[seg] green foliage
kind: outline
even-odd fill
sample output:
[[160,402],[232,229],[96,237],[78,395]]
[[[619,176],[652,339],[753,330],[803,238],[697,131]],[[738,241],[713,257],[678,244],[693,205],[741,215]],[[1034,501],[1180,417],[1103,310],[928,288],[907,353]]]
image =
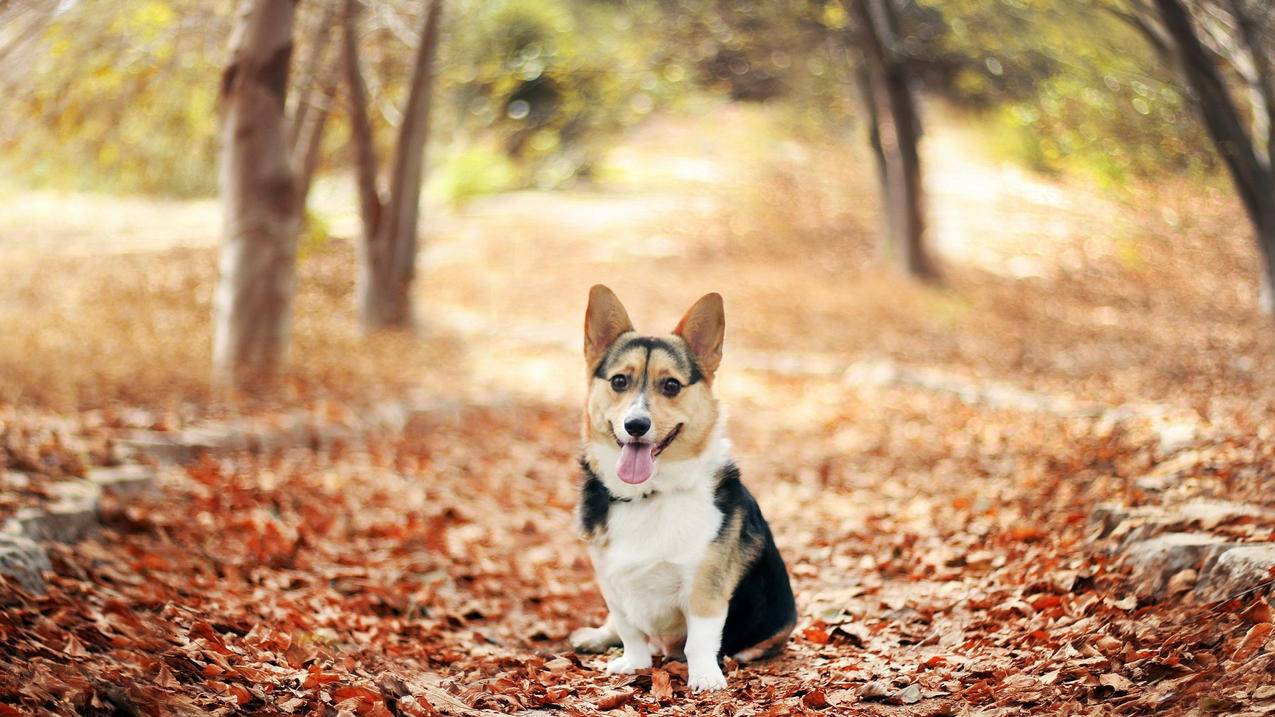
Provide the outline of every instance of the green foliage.
[[506,191],[515,186],[517,168],[505,154],[483,145],[476,145],[449,154],[441,167],[437,171],[433,181],[427,189],[430,193],[452,205],[459,205],[472,198]]
[[[599,142],[619,129],[641,119],[670,94],[671,81],[659,64],[650,62],[650,48],[630,31],[636,15],[623,4],[582,4],[561,0],[473,0],[456,5],[444,49],[442,89],[450,110],[444,120],[463,144],[493,142],[517,168],[516,183],[547,187],[559,186],[591,172]],[[478,161],[485,149],[467,161]]]
[[1144,38],[1096,0],[926,0],[926,4],[942,14],[946,24],[935,49],[952,68],[948,95],[983,111],[993,146],[1004,155],[1040,171],[1083,171],[1115,184],[1133,176],[1149,176],[1166,171],[1201,171],[1213,166],[1211,145],[1181,92],[1173,71],[1147,44]]
[[298,242],[298,257],[302,260],[321,254],[330,248],[331,227],[329,222],[323,215],[307,210],[304,219],[303,229]]
[[[36,182],[78,189],[100,189],[120,193],[155,193],[180,196],[206,195],[215,191],[215,97],[220,57],[205,51],[211,40],[199,20],[214,12],[207,3],[192,0],[119,3],[83,0],[56,17],[43,33],[45,52],[36,54],[22,76],[30,79],[10,91],[0,115],[0,142],[8,164]],[[220,49],[225,38],[217,37],[213,46]]]

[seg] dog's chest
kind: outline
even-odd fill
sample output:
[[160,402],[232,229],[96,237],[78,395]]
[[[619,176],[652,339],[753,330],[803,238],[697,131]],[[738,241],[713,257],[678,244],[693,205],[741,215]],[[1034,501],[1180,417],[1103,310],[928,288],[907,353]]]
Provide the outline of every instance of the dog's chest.
[[649,634],[666,634],[685,629],[681,625],[683,607],[687,604],[694,576],[721,524],[722,514],[714,505],[711,493],[697,490],[655,495],[643,500],[613,503],[607,517],[606,543],[592,547],[596,569],[610,600],[618,603],[632,622]]

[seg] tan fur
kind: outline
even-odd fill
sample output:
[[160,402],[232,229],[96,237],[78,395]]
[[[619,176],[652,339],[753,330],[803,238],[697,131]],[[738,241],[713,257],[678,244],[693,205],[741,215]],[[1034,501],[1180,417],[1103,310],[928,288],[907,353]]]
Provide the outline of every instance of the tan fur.
[[674,334],[682,337],[696,356],[707,379],[710,384],[721,362],[725,328],[724,309],[722,297],[716,293],[711,293],[702,297],[687,311],[674,330]]
[[[666,378],[673,377],[684,385],[678,396],[669,398],[653,388],[646,391],[655,435],[659,441],[680,424],[682,428],[677,437],[660,456],[671,461],[696,456],[704,450],[718,420],[718,405],[707,380],[688,385],[691,375],[679,368],[675,360],[662,351],[653,351],[647,364],[645,348],[635,347],[611,359],[608,376],[622,373],[630,376],[635,385],[644,379],[653,387]],[[616,440],[612,429],[637,399],[639,392],[633,389],[617,393],[610,387],[609,380],[592,379],[585,411],[586,440]],[[679,336],[667,335],[662,338],[676,345],[683,341]]]
[[765,658],[774,654],[781,649],[791,635],[795,627],[795,622],[790,622],[773,636],[734,655],[735,659],[741,662],[748,662]]
[[584,350],[588,370],[591,372],[608,347],[621,335],[633,330],[632,322],[618,297],[608,288],[599,284],[591,288],[585,316],[585,337]]
[[745,567],[755,559],[760,546],[754,543],[743,544],[740,538],[743,515],[737,512],[730,516],[723,532],[710,547],[696,574],[690,597],[691,615],[699,617],[710,617],[722,615],[728,608],[730,597],[742,576]]

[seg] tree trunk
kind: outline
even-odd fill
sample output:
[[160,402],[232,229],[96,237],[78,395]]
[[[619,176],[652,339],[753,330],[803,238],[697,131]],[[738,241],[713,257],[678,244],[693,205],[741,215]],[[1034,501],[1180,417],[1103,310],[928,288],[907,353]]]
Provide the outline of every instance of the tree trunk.
[[323,137],[335,97],[337,80],[335,68],[330,68],[324,79],[322,89],[311,97],[312,107],[306,114],[306,125],[300,133],[298,144],[293,150],[294,162],[298,172],[298,207],[303,213],[307,205],[308,197],[321,156]]
[[294,0],[246,0],[231,40],[231,59],[222,77],[221,92],[220,186],[224,210],[224,234],[214,312],[214,378],[220,385],[241,390],[270,384],[286,360],[289,342],[299,214],[296,188],[286,136],[285,107],[292,42]]
[[1180,0],[1154,0],[1161,21],[1172,40],[1181,70],[1194,95],[1194,99],[1212,141],[1222,157],[1253,227],[1262,262],[1262,289],[1259,304],[1268,314],[1275,310],[1271,288],[1275,283],[1275,177],[1267,157],[1258,150],[1245,127],[1242,117],[1219,69],[1196,33],[1189,11]]
[[[360,0],[346,0],[343,28],[343,66],[346,79],[352,142],[355,152],[357,186],[360,203],[360,212],[363,228],[363,240],[361,244],[360,266],[362,272],[370,264],[368,250],[375,241],[384,207],[378,186],[378,165],[371,122],[369,116],[366,84],[363,78],[358,48],[359,23],[358,16]],[[365,280],[360,279],[360,287]]]
[[[406,328],[412,325],[411,285],[414,279],[420,197],[431,104],[431,92],[443,0],[433,0],[425,14],[410,85],[409,96],[400,127],[389,180],[389,194],[373,233],[366,236],[360,271],[359,294],[360,312],[365,329]],[[361,197],[368,193],[363,188]]]
[[314,122],[309,112],[324,109],[319,97],[331,95],[327,91],[330,81],[327,71],[331,67],[326,57],[331,37],[331,27],[336,15],[334,0],[327,0],[321,3],[321,11],[314,20],[313,37],[304,59],[299,65],[299,76],[295,85],[294,99],[289,124],[289,143],[296,155],[301,156],[304,144],[309,138],[307,132]]
[[869,145],[874,159],[881,208],[879,250],[882,256],[891,256],[895,253],[892,249],[897,232],[895,228],[895,218],[890,208],[895,204],[890,193],[889,171],[888,162],[881,140],[881,122],[877,91],[872,72],[868,67],[870,60],[866,53],[861,51],[859,65],[855,71],[856,81],[865,111]]
[[883,182],[882,194],[886,201],[887,224],[890,234],[888,243],[901,267],[912,277],[928,281],[938,279],[937,269],[930,256],[925,239],[924,199],[919,146],[921,133],[920,120],[912,90],[906,58],[898,49],[899,23],[893,0],[855,0],[867,81],[866,93],[872,93],[868,111],[877,116],[873,150],[882,164],[878,173]]

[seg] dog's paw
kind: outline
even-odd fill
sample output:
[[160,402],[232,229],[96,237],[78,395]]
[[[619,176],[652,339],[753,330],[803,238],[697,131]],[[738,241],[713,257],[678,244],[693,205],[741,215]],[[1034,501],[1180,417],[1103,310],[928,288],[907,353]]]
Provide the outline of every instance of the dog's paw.
[[569,637],[569,642],[575,651],[581,653],[603,653],[611,647],[620,645],[621,641],[614,631],[605,626],[596,628],[584,627],[573,631]]
[[642,669],[651,668],[652,662],[650,655],[637,656],[633,655],[627,651],[622,655],[612,660],[607,664],[606,671],[609,674],[630,674]]
[[710,667],[690,670],[688,678],[688,686],[692,692],[697,693],[723,689],[727,688],[727,681],[719,666],[715,664]]

